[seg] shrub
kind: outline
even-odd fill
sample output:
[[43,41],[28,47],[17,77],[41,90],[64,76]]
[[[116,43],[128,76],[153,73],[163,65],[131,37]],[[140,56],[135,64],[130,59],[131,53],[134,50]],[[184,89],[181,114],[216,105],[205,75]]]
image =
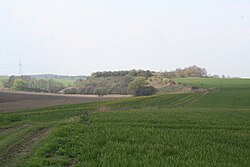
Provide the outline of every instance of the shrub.
[[135,96],[141,96],[152,95],[156,93],[156,89],[155,88],[151,86],[147,86],[147,83],[144,77],[139,77],[137,78],[129,84],[128,91]]
[[25,86],[25,82],[23,80],[19,79],[18,79],[16,80],[15,80],[13,85],[12,88],[13,90],[22,91],[24,90]]

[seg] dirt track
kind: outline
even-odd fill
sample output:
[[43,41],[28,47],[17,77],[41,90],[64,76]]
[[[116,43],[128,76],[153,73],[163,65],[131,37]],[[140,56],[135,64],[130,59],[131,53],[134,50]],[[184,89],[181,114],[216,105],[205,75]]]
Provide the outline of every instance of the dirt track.
[[[55,94],[35,93],[19,92],[1,91],[0,89],[0,113],[7,112],[14,112],[19,111],[44,107],[63,104],[73,104],[91,102],[98,101],[99,99],[98,97],[94,95],[59,95]],[[115,95],[107,96],[100,98],[102,100],[106,100],[119,98],[128,97],[128,96]]]

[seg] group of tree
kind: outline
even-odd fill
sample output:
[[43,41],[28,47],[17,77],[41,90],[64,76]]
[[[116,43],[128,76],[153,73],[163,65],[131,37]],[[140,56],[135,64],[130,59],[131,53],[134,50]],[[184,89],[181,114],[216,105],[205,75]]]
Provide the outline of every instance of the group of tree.
[[47,80],[43,79],[34,79],[29,76],[10,76],[8,80],[5,81],[4,86],[13,90],[25,91],[40,92],[53,93],[57,93],[61,90],[65,88],[63,84],[52,79]]
[[128,94],[132,94],[136,96],[143,96],[155,94],[157,90],[153,87],[148,85],[147,80],[146,82],[146,77],[132,77],[127,75],[127,76],[114,77],[108,76],[110,77],[92,77],[86,80],[75,82],[78,84],[73,87],[67,88],[61,91],[60,93],[69,94],[95,94],[101,97],[107,94],[122,94],[126,95]]
[[201,68],[197,66],[194,65],[194,66],[189,67],[182,69],[179,68],[173,71],[168,71],[170,72],[166,71],[161,73],[161,75],[162,75],[167,78],[178,78],[195,77],[205,77],[207,76],[207,72],[205,68]]
[[[130,94],[128,87],[131,81],[132,82],[135,78],[139,77],[148,78],[152,76],[153,76],[153,72],[152,72],[148,70],[131,70],[127,71],[108,71],[91,73],[93,74],[85,80],[80,79],[75,82],[74,87],[63,89],[65,90],[61,91],[62,93],[71,94],[96,94],[100,96],[102,96],[108,94]],[[149,88],[144,87],[145,91],[149,89]]]
[[148,86],[148,84],[145,79],[144,77],[138,77],[136,78],[129,84],[128,89],[129,93],[134,95],[135,96],[146,96],[155,94],[157,91],[154,87],[150,86]]
[[154,74],[151,71],[147,70],[131,70],[129,71],[110,71],[98,72],[92,73],[91,77],[115,77],[119,76],[120,77],[124,76],[139,77],[139,76],[148,78],[149,77],[150,77]]
[[61,91],[61,93],[70,94],[98,94],[96,95],[104,94],[102,95],[109,94],[128,94],[128,89],[127,89],[130,82],[133,81],[133,77],[127,76],[118,76],[114,77],[108,76],[110,77],[90,77],[86,80],[77,80],[74,85],[74,87],[67,88]]

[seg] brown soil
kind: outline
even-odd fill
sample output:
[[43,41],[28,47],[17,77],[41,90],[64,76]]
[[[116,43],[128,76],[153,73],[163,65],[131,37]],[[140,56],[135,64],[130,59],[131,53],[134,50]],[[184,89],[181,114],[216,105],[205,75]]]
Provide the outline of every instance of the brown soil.
[[105,96],[101,98],[95,95],[64,95],[56,94],[36,93],[20,92],[16,92],[6,91],[0,90],[0,113],[7,112],[13,112],[25,110],[51,106],[55,105],[70,104],[84,103],[88,102],[92,102],[100,100],[107,100],[119,98],[129,97],[130,96],[115,95],[111,95]]

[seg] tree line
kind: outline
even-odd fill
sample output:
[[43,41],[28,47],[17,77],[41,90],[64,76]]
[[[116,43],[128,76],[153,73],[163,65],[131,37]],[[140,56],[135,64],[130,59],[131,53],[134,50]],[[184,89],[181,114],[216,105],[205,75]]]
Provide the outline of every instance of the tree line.
[[61,90],[65,88],[63,84],[52,79],[47,80],[43,79],[34,79],[29,76],[10,76],[4,83],[4,85],[5,87],[13,90],[24,91],[38,92],[53,93],[57,93]]
[[204,68],[199,67],[194,65],[195,66],[191,66],[183,69],[177,68],[177,69],[173,71],[169,71],[161,72],[160,74],[165,77],[168,78],[178,78],[195,77],[206,77],[207,75],[207,70]]
[[112,71],[96,72],[91,74],[91,77],[96,77],[94,78],[103,77],[114,77],[118,76],[121,77],[126,76],[137,77],[142,76],[140,77],[145,77],[147,78],[152,76],[154,74],[151,71],[147,70],[131,70],[129,71]]

